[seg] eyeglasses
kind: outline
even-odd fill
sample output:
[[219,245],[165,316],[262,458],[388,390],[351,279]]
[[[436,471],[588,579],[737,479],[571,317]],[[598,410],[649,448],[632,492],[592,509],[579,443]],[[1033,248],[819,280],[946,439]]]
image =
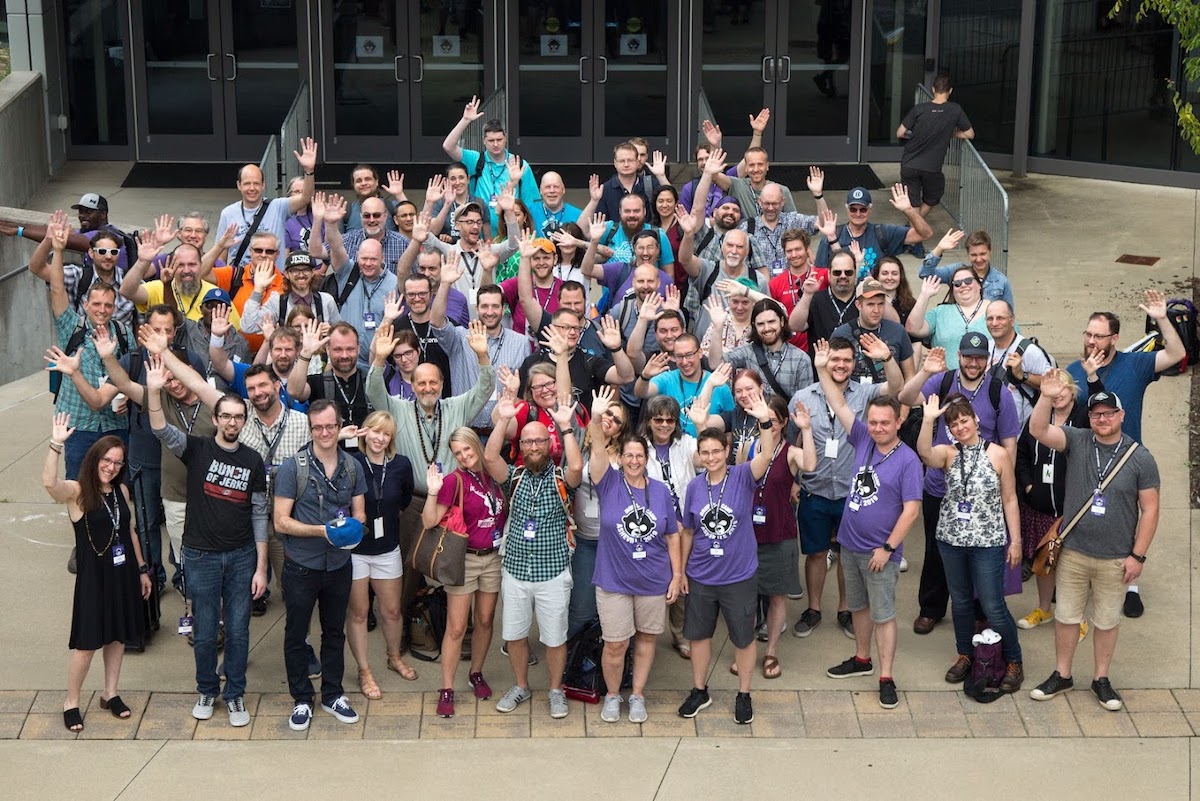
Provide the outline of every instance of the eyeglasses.
[[417,351],[414,349],[402,351],[394,355],[398,358],[403,359],[413,357],[417,355]]
[[854,275],[855,270],[830,270],[829,273],[832,276],[850,276]]
[[848,205],[848,212],[856,214],[863,214],[867,213],[870,209],[866,206],[858,205]]
[[125,465],[125,460],[113,459],[106,456],[100,458],[100,462],[118,469]]
[[1113,418],[1122,411],[1118,409],[1113,409],[1113,410],[1089,412],[1088,417],[1092,420],[1108,420]]
[[336,424],[324,424],[320,425],[311,425],[310,430],[315,433],[321,433],[338,431],[341,427]]
[[1115,335],[1113,334],[1099,334],[1085,331],[1083,334],[1085,340],[1097,340],[1109,338]]
[[253,253],[261,255],[274,255],[278,253],[278,249],[274,248],[262,248],[252,247],[251,250]]
[[971,278],[965,278],[952,281],[952,285],[957,288],[971,285],[975,283],[975,279]]
[[582,326],[574,325],[556,325],[555,327],[561,331],[569,333],[578,333],[583,330]]
[[217,419],[222,423],[237,422],[243,422],[247,419],[245,414],[240,414],[222,413],[217,415]]
[[461,219],[457,221],[457,225],[476,226],[482,225],[482,219]]
[[186,234],[198,234],[200,233],[207,234],[208,230],[204,228],[190,227],[181,227],[181,233]]
[[120,248],[104,248],[92,248],[97,255],[105,256],[109,255],[116,256],[120,253]]
[[362,212],[360,216],[364,219],[375,219],[384,217],[386,213],[380,212],[370,213],[366,212]]
[[647,456],[643,453],[631,453],[629,454],[624,454],[621,458],[632,461],[647,461]]
[[543,446],[547,445],[551,442],[550,438],[524,439],[523,437],[520,441],[520,445],[523,447],[528,446]]
[[674,356],[677,360],[682,359],[690,359],[694,358],[698,356],[700,352],[698,349],[689,353],[681,353],[677,351],[674,354]]
[[651,422],[658,424],[672,424],[672,425],[676,422],[676,418],[672,417],[653,417]]
[[404,293],[407,298],[416,299],[424,299],[429,297],[430,293],[427,291],[421,292],[406,292]]
[[530,390],[535,393],[538,393],[547,391],[551,391],[557,386],[555,381],[548,382],[536,385],[530,385]]

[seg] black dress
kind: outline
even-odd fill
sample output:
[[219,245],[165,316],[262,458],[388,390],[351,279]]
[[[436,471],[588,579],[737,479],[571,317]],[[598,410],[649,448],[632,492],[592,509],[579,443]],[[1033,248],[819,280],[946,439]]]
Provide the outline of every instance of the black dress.
[[[131,514],[123,494],[118,490],[103,496],[103,504],[74,523],[77,549],[77,570],[69,648],[81,650],[96,650],[111,642],[127,642],[139,640],[144,633],[145,623],[144,602],[142,598],[139,569],[131,538],[130,525]],[[123,564],[115,565],[114,550],[119,546],[123,551]],[[119,520],[115,535],[111,514],[114,501]]]

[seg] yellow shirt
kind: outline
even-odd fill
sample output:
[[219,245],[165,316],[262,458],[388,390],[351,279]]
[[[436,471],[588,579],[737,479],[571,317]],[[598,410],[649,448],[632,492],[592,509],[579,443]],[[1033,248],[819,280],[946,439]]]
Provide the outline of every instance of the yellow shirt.
[[[176,303],[187,319],[199,322],[202,318],[202,301],[207,292],[218,287],[206,281],[201,281],[201,288],[195,296],[175,295]],[[157,279],[145,282],[144,287],[147,294],[147,303],[137,305],[138,312],[145,313],[152,306],[164,303],[164,287],[162,281]],[[240,328],[240,316],[235,308],[230,308],[230,322],[236,328]]]

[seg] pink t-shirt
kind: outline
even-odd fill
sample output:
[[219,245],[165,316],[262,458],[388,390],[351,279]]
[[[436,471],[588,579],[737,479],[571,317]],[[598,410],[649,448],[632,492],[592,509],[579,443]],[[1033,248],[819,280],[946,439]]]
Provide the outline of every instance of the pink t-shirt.
[[468,533],[468,547],[474,549],[485,549],[498,546],[507,516],[503,495],[498,485],[485,475],[481,484],[480,477],[459,468],[447,476],[437,496],[438,503],[450,506],[457,503],[460,481],[463,489],[463,511]]

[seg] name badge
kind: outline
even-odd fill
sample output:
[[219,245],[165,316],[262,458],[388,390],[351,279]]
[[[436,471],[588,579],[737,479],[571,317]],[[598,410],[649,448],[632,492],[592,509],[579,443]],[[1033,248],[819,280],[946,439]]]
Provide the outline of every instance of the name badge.
[[852,511],[858,511],[861,506],[861,500],[859,496],[852,494],[848,500],[847,507]]
[[756,505],[753,510],[752,522],[756,525],[762,525],[766,523],[766,510],[764,505]]
[[972,502],[965,501],[957,504],[956,514],[955,515],[957,520],[966,522],[971,520]]
[[873,378],[869,375],[865,375],[858,378],[858,382],[862,385],[873,385]]
[[1053,465],[1049,464],[1044,464],[1042,472],[1042,480],[1044,484],[1052,484],[1054,479],[1054,472]]
[[837,458],[839,449],[839,441],[836,439],[830,439],[826,441],[824,452],[825,458],[835,459]]
[[647,554],[645,551],[639,550],[632,553],[632,558],[635,560],[641,560],[646,558]]
[[382,518],[376,518],[374,521],[373,532],[374,530],[374,539],[378,540],[384,538],[384,524]]
[[1090,513],[1095,516],[1102,517],[1106,514],[1106,496],[1097,492],[1094,493],[1092,503],[1090,509]]
[[363,320],[364,328],[368,331],[373,331],[376,327],[376,319],[374,313],[370,312],[365,312],[363,315]]
[[492,543],[492,548],[499,548],[501,541],[502,535],[500,530],[496,529],[493,534]]
[[179,619],[178,634],[185,635],[192,633],[193,629],[193,617],[185,615]]
[[708,550],[711,557],[719,557],[723,556],[724,552],[723,548],[717,547],[713,547]]
[[356,436],[347,439],[344,443],[344,447],[349,448],[353,448],[357,449],[359,446],[359,438]]
[[536,523],[532,518],[525,521],[523,535],[525,539],[530,540],[534,539],[536,534]]
[[120,566],[126,563],[126,556],[124,546],[119,543],[113,545],[112,552],[114,566]]

